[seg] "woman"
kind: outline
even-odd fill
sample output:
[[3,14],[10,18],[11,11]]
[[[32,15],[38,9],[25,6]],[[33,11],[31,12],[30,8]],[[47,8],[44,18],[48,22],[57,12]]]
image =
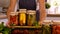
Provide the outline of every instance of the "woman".
[[[36,0],[19,0],[19,6],[20,10],[22,8],[24,8],[28,10],[36,10]],[[45,0],[37,0],[38,3],[39,1],[39,14],[40,12],[39,18],[40,16],[39,20],[39,24],[43,24],[42,23],[46,16],[45,7]],[[7,12],[8,19],[9,21],[9,17],[10,15],[9,16],[10,13],[10,12],[14,11],[17,0],[10,0],[10,4]]]

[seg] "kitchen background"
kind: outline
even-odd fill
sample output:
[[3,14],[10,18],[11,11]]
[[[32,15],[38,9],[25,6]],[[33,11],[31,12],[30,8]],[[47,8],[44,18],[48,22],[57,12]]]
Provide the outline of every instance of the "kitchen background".
[[[54,15],[60,15],[60,9],[59,11],[60,7],[60,0],[47,0],[47,1],[51,6],[47,11],[46,9],[47,15],[49,14],[53,14],[53,17],[52,16],[46,17],[46,20],[60,20],[60,16],[56,17],[54,17]],[[0,22],[4,21],[6,23],[8,21],[6,16],[6,12],[10,2],[8,1],[10,0],[0,0]],[[3,15],[4,17],[5,18],[2,17]]]

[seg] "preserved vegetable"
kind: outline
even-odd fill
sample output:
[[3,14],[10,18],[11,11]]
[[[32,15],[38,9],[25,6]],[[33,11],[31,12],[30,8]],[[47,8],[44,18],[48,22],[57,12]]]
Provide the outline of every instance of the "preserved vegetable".
[[34,10],[28,10],[27,13],[27,24],[30,26],[32,26],[36,19],[36,11]]
[[19,14],[19,22],[21,26],[24,25],[25,25],[26,21],[26,9],[20,9]]
[[18,12],[11,12],[10,15],[10,21],[11,25],[18,25]]

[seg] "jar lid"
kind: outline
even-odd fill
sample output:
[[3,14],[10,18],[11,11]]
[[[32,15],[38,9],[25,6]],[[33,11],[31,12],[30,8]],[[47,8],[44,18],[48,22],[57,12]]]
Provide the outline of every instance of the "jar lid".
[[27,14],[36,14],[36,11],[34,10],[29,10],[28,9]]
[[51,20],[44,20],[43,23],[46,24],[53,24]]
[[60,20],[53,20],[53,22],[60,22]]
[[51,22],[51,20],[44,20],[43,22],[47,23],[45,22]]
[[26,13],[26,9],[21,9],[20,8],[19,13]]
[[18,12],[11,12],[10,15],[15,16],[13,15],[18,15]]

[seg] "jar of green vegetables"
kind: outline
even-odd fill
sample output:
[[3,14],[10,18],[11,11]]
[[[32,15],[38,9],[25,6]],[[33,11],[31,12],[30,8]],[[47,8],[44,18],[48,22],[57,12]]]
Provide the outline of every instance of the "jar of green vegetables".
[[27,10],[27,24],[28,26],[32,26],[36,19],[36,11],[34,10]]

